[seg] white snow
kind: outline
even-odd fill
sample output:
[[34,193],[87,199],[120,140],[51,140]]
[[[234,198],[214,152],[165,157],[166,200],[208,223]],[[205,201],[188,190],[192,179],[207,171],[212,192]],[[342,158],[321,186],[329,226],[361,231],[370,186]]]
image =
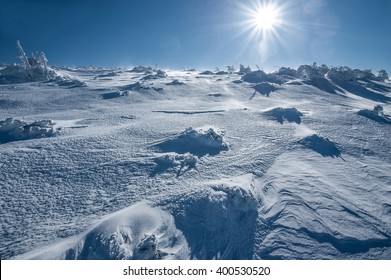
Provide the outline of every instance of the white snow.
[[144,202],[141,202],[104,217],[97,225],[75,237],[69,238],[56,245],[29,253],[18,257],[24,259],[136,259],[184,259],[188,258],[189,250],[185,239],[180,231],[176,229],[173,218],[170,214],[158,208],[152,208]]
[[0,259],[329,259],[391,259],[391,126],[388,120],[391,109],[391,87],[384,72],[378,78],[367,71],[305,65],[296,70],[285,68],[270,74],[259,71],[238,73],[161,70],[141,66],[130,69],[80,68],[52,68],[57,77],[47,80],[19,80],[19,69],[0,78]]

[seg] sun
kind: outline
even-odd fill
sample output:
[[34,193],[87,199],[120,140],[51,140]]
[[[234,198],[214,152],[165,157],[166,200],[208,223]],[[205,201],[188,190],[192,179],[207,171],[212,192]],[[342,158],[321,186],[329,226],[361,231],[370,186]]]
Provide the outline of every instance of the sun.
[[291,1],[277,0],[249,0],[245,1],[238,1],[237,8],[239,20],[236,25],[238,34],[237,37],[242,40],[240,55],[245,52],[249,52],[257,59],[258,63],[269,63],[273,57],[275,57],[280,50],[289,51],[290,46],[287,43],[285,38],[292,26],[292,19],[293,7]]
[[262,6],[257,8],[257,9],[253,14],[253,23],[256,27],[262,31],[269,31],[276,28],[279,24],[280,18],[279,12],[277,8],[271,5],[266,5],[268,6]]

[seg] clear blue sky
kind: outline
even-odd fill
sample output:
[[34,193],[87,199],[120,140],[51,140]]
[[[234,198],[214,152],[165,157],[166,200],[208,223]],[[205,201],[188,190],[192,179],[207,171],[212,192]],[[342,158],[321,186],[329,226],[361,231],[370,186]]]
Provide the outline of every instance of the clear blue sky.
[[[16,40],[19,39],[27,54],[36,51],[44,51],[49,59],[49,64],[60,65],[88,65],[107,66],[158,65],[162,68],[174,68],[193,67],[207,69],[241,63],[252,66],[256,64],[268,70],[273,70],[279,66],[297,67],[302,64],[321,63],[334,66],[345,65],[355,68],[372,68],[374,72],[380,69],[386,69],[391,75],[391,0],[308,0],[270,1],[280,10],[281,24],[275,28],[274,35],[249,37],[252,31],[246,22],[250,18],[243,7],[253,8],[259,0],[110,0],[106,1],[56,0],[0,0],[0,62],[9,63],[17,62]],[[259,45],[263,45],[262,52]]]

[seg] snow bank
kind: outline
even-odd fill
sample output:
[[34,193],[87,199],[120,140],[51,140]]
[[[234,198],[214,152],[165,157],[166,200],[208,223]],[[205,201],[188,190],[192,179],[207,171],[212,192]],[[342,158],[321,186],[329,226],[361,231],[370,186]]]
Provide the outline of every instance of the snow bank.
[[56,131],[53,127],[54,123],[50,120],[46,120],[36,121],[31,123],[27,123],[23,121],[16,119],[8,118],[4,121],[0,121],[0,143],[8,142],[13,141],[30,139],[37,138],[50,137],[55,135]]
[[187,259],[189,255],[189,249],[186,241],[182,233],[176,228],[173,217],[169,213],[164,211],[159,208],[153,208],[145,203],[139,203],[119,211],[104,218],[100,223],[89,230],[75,237],[70,238],[49,248],[19,256],[16,258],[29,259],[84,259],[97,260],[102,259],[107,260],[134,259],[141,260],[164,259]]
[[218,131],[213,128],[205,129],[202,128],[196,129],[190,127],[183,132],[171,139],[164,140],[164,141],[156,145],[161,151],[168,152],[175,152],[181,154],[190,153],[199,156],[203,156],[207,154],[212,155],[217,155],[222,151],[229,150],[228,144],[224,142],[222,133]]

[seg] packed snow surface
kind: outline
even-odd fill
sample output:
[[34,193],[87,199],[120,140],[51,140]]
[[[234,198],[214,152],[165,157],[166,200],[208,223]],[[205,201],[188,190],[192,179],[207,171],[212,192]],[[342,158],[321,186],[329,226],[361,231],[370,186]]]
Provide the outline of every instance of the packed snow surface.
[[391,259],[391,85],[385,73],[377,77],[368,71],[305,65],[296,70],[285,68],[270,74],[243,68],[243,73],[158,70],[141,66],[132,69],[76,68],[44,68],[47,76],[26,76],[21,67],[5,67],[0,74],[0,259]]

